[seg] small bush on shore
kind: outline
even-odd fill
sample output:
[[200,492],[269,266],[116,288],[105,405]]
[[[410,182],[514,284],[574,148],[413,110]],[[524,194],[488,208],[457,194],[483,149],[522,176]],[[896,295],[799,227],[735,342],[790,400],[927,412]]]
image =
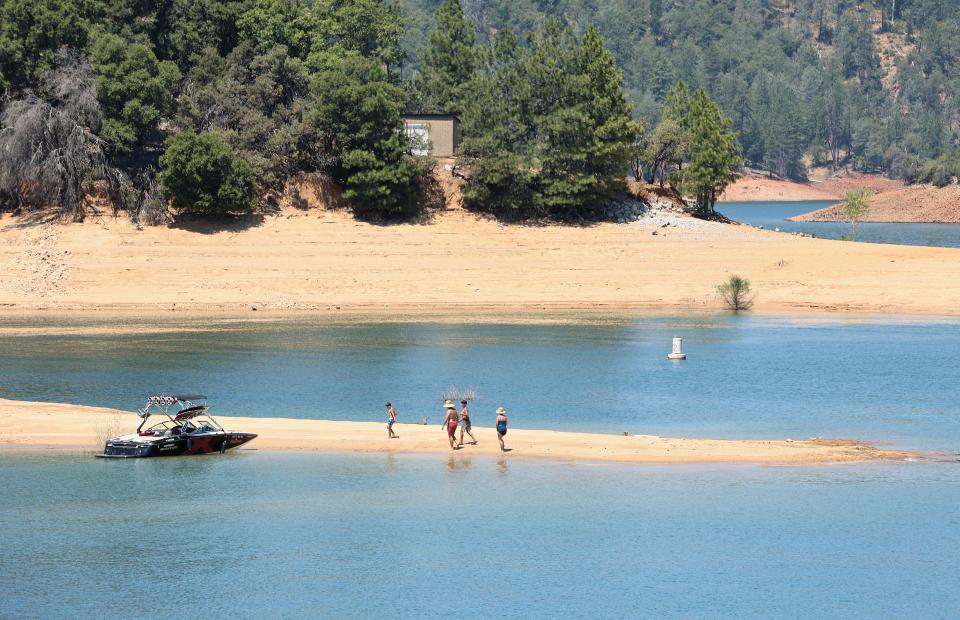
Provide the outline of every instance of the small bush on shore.
[[861,221],[867,214],[870,208],[870,201],[871,194],[864,186],[847,191],[841,205],[844,216],[851,226],[851,240],[855,240],[858,228]]
[[160,157],[161,175],[161,186],[175,211],[222,215],[250,212],[253,202],[253,173],[250,164],[242,157],[237,155],[229,144],[216,134],[209,132],[198,133],[190,130],[173,135],[166,140],[166,152]]
[[727,308],[735,312],[744,311],[751,309],[754,303],[754,299],[749,280],[743,278],[738,275],[731,275],[727,281],[717,286],[717,291]]

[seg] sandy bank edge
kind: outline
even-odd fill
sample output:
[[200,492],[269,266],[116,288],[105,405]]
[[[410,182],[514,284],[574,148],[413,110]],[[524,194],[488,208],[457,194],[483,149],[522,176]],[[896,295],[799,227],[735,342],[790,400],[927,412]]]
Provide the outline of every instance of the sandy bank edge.
[[[674,438],[645,435],[614,435],[510,428],[506,440],[509,458],[536,458],[569,461],[596,461],[656,464],[771,464],[784,465],[923,460],[932,456],[921,452],[881,449],[864,442],[828,439],[802,440],[729,440]],[[259,437],[249,446],[261,450],[288,450],[369,453],[452,454],[444,432],[436,425],[426,426],[400,423],[395,427],[401,439],[387,440],[384,423],[274,418],[217,417],[227,429],[257,433]],[[19,401],[0,399],[0,446],[7,448],[27,447],[98,452],[107,437],[133,431],[138,419],[126,411],[66,404]],[[494,429],[478,425],[473,428],[479,445],[467,445],[457,454],[500,457]]]

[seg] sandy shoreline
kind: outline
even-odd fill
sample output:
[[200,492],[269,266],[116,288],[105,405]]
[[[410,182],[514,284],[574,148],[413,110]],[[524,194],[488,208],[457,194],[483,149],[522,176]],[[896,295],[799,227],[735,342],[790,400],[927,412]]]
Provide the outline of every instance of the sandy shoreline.
[[[521,429],[511,428],[507,434],[508,458],[536,458],[575,461],[604,461],[628,463],[690,464],[701,463],[794,464],[843,463],[873,461],[899,461],[926,458],[922,453],[897,450],[885,450],[857,441],[824,439],[810,440],[729,440],[672,438],[644,435],[618,435]],[[260,436],[249,446],[261,450],[291,450],[372,453],[450,454],[445,432],[436,425],[399,424],[395,427],[400,439],[387,439],[384,423],[264,418],[218,417],[225,428],[256,433]],[[129,412],[103,408],[66,404],[0,400],[0,449],[38,447],[98,452],[106,437],[133,431],[138,419]],[[500,456],[494,429],[476,426],[474,430],[479,444],[466,446],[456,453],[488,456]]]
[[543,310],[621,310],[626,309],[713,310],[721,308],[714,287],[734,273],[750,278],[757,295],[755,311],[784,313],[828,311],[958,316],[960,312],[960,249],[866,244],[815,239],[682,217],[584,227],[506,225],[456,209],[437,215],[431,223],[381,226],[356,221],[343,212],[315,209],[306,211],[289,210],[240,226],[158,227],[139,230],[126,219],[92,218],[81,224],[31,225],[5,214],[0,221],[0,315],[35,311],[71,313],[95,312],[152,315],[274,312],[333,313],[350,311],[389,315],[425,311],[533,312]]
[[905,185],[903,181],[872,175],[828,176],[825,170],[820,170],[817,178],[804,182],[771,178],[764,174],[746,174],[727,187],[719,200],[733,202],[753,201],[770,202],[793,201],[835,201],[841,199],[847,190],[864,186],[877,195],[904,189]]
[[[954,185],[941,188],[919,186],[885,192],[872,197],[870,201],[871,207],[861,221],[875,223],[919,223],[942,224],[960,224],[960,186]],[[831,206],[788,218],[792,221],[828,222],[847,221],[839,204]]]

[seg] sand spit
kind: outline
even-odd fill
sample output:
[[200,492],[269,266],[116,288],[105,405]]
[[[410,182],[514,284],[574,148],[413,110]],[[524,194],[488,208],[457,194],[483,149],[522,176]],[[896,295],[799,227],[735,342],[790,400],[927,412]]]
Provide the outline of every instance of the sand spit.
[[126,219],[90,218],[85,223],[32,227],[8,215],[0,218],[0,314],[44,309],[53,312],[131,312],[144,316],[199,313],[249,314],[265,311],[336,312],[350,310],[387,315],[432,310],[504,312],[514,310],[720,309],[714,287],[735,272],[750,279],[757,293],[756,312],[840,311],[845,312],[960,315],[960,250],[829,241],[663,214],[631,223],[584,226],[505,225],[458,209],[437,214],[430,223],[383,226],[356,221],[343,211],[289,209],[275,215],[240,223],[138,229]]
[[[942,188],[926,187],[912,187],[878,194],[871,199],[871,208],[862,221],[884,223],[935,223],[960,224],[960,184]],[[793,221],[833,222],[846,220],[839,204],[789,218]]]
[[[821,439],[809,440],[725,440],[670,438],[644,435],[615,435],[534,430],[511,428],[507,434],[508,458],[540,458],[561,460],[677,464],[714,463],[772,464],[807,464],[876,461],[899,461],[926,458],[922,453],[882,449],[857,441]],[[445,432],[437,425],[398,424],[395,428],[400,439],[387,439],[384,423],[230,417],[217,417],[225,428],[260,434],[249,447],[264,450],[344,451],[363,453],[405,453],[450,454]],[[107,436],[133,431],[138,419],[130,413],[111,409],[64,404],[0,400],[0,447],[40,447],[100,451]],[[457,453],[488,456],[500,455],[494,429],[474,426],[479,444],[466,446]]]
[[859,187],[865,187],[877,194],[900,190],[905,186],[902,181],[871,175],[827,176],[821,168],[812,180],[803,183],[784,179],[774,179],[762,174],[747,174],[726,188],[721,197],[721,201],[760,201],[765,202],[831,200],[840,200],[847,190]]

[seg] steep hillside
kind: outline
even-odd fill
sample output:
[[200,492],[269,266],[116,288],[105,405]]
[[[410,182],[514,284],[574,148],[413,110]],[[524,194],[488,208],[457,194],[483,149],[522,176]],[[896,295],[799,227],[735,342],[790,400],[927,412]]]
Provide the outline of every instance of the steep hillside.
[[[560,16],[582,30],[595,23],[623,71],[625,85],[639,116],[656,122],[668,88],[677,79],[706,88],[734,121],[748,163],[786,177],[805,177],[807,157],[819,165],[885,173],[908,180],[919,176],[922,163],[950,151],[957,143],[960,109],[960,4],[950,0],[791,0],[687,0],[679,3],[662,0],[553,1],[511,0],[463,0],[464,13],[474,21],[481,40],[489,40],[507,28],[524,36],[550,15]],[[415,73],[417,51],[432,26],[431,14],[441,0],[403,0],[411,21],[403,43],[410,57],[408,72]]]

